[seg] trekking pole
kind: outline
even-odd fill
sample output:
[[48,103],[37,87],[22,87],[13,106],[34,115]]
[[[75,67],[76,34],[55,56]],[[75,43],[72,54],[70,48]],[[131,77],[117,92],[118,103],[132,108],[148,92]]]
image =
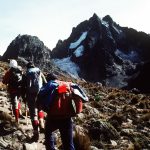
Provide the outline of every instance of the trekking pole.
[[28,112],[27,105],[27,101],[25,104],[25,110],[26,122],[27,127],[28,125]]

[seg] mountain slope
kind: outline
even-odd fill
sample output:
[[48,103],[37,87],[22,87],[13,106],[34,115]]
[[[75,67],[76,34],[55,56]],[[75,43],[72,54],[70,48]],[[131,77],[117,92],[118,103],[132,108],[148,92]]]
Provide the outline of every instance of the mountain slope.
[[[118,150],[133,149],[137,150],[140,149],[150,149],[150,121],[149,123],[150,115],[150,96],[143,94],[136,94],[123,90],[101,86],[101,84],[97,84],[81,81],[76,81],[86,92],[89,98],[89,102],[83,104],[83,112],[76,117],[72,118],[75,126],[74,130],[75,136],[74,138],[76,150],[88,150],[95,149],[93,150],[104,149]],[[44,141],[44,134],[40,132],[40,139],[36,142],[31,141],[31,138],[33,131],[29,116],[26,119],[25,112],[25,105],[22,100],[21,107],[22,113],[25,118],[20,118],[19,121],[20,123],[18,127],[14,122],[14,117],[12,114],[12,110],[9,97],[6,88],[0,80],[0,125],[1,129],[0,136],[0,150],[31,150],[39,149],[45,150]],[[5,72],[8,67],[8,63],[0,62],[0,75],[1,79]],[[61,149],[61,140],[59,132],[55,131],[56,148]],[[61,79],[66,80],[70,80],[70,78],[65,78],[61,75]]]
[[[141,91],[150,91],[150,86],[147,86],[147,81],[148,79],[146,75],[149,73],[149,69],[141,69],[144,68],[148,68],[150,57],[150,36],[143,32],[139,32],[132,28],[122,27],[118,24],[108,15],[101,19],[95,14],[89,19],[82,22],[78,25],[72,29],[72,33],[70,35],[65,41],[59,40],[55,48],[51,52],[48,48],[44,46],[44,43],[38,39],[38,37],[27,35],[18,35],[10,44],[1,59],[5,60],[13,58],[18,59],[22,63],[28,61],[32,61],[44,71],[54,71],[58,73],[61,71],[75,78],[81,78],[87,81],[94,82],[101,82],[103,85],[128,89],[137,88]],[[139,79],[141,75],[142,73],[142,80]]]
[[[122,27],[115,23],[110,16],[106,16],[101,19],[95,14],[88,20],[84,21],[72,29],[72,32],[68,39],[61,41],[60,39],[56,46],[52,51],[51,57],[58,60],[54,61],[56,65],[60,65],[62,60],[67,59],[72,62],[73,62],[77,69],[75,75],[88,81],[96,82],[100,82],[104,84],[104,85],[118,87],[123,87],[128,85],[128,81],[127,79],[131,77],[135,73],[139,71],[137,66],[149,60],[150,58],[150,51],[149,53],[150,45],[150,36],[147,34],[142,32],[138,32],[132,28]],[[71,70],[64,67],[63,69],[69,72],[73,72]]]

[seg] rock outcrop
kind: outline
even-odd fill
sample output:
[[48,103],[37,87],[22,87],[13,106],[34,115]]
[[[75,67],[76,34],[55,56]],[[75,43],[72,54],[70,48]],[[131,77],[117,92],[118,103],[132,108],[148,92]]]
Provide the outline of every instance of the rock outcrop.
[[150,51],[149,53],[150,45],[150,36],[143,32],[139,32],[134,29],[126,27],[122,27],[118,24],[108,15],[101,19],[95,14],[88,20],[84,21],[72,29],[72,33],[70,35],[67,39],[63,41],[59,40],[58,44],[56,46],[52,51],[52,58],[56,59],[63,59],[68,57],[73,62],[79,67],[78,72],[78,76],[88,81],[95,82],[100,82],[107,86],[120,87],[128,86],[128,79],[140,70],[137,66],[150,60]]
[[6,61],[6,60],[11,59],[16,59],[21,58],[26,60],[27,61],[32,61],[41,68],[49,68],[51,67],[51,63],[50,61],[51,55],[50,57],[51,52],[50,49],[47,48],[42,41],[40,41],[38,37],[34,36],[26,35],[19,35],[11,42],[6,51],[2,57],[2,59]]

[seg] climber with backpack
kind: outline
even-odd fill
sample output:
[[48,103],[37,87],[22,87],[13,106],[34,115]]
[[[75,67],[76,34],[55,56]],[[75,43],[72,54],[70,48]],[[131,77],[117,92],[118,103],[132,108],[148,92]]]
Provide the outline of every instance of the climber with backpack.
[[21,95],[21,91],[22,79],[22,71],[18,65],[17,61],[13,59],[11,60],[10,61],[9,67],[10,67],[5,74],[2,81],[4,84],[8,85],[8,93],[10,94],[10,98],[11,100],[13,113],[15,117],[16,122],[18,123],[19,121],[20,112],[21,108],[20,100],[19,99]]
[[45,131],[45,142],[46,150],[55,150],[55,146],[54,144],[55,142],[53,132],[57,129],[59,129],[64,150],[75,150],[75,149],[73,141],[73,122],[72,118],[81,112],[82,112],[82,103],[88,101],[88,98],[81,88],[80,89],[78,85],[71,82],[68,82],[57,80],[57,77],[53,74],[51,73],[47,75],[47,84],[44,85],[41,89],[38,95],[38,99],[37,101],[39,109],[45,110],[47,114],[46,118]]
[[[39,137],[39,131],[38,133],[39,123],[40,123],[40,127],[43,128],[44,128],[43,122],[44,112],[40,111],[38,115],[38,112],[36,104],[37,96],[39,92],[39,91],[43,84],[47,83],[45,76],[43,74],[39,68],[34,66],[35,65],[31,62],[30,62],[26,65],[27,69],[27,70],[24,76],[23,83],[24,83],[25,91],[26,91],[25,94],[24,98],[27,103],[29,109],[30,117],[32,123],[33,129],[33,135],[32,139],[33,141],[37,141]],[[40,119],[40,122],[39,121]]]

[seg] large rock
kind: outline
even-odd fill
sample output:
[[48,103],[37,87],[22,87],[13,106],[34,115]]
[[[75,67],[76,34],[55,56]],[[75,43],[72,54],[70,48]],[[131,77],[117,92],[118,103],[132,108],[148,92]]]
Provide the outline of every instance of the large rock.
[[[51,55],[50,57],[51,52],[38,37],[29,35],[18,35],[10,44],[7,49],[2,58],[4,60],[12,59],[16,59],[20,58],[21,61],[24,62],[23,59],[27,61],[32,61],[41,68],[46,68],[51,66],[50,61]],[[22,61],[21,59],[22,57]]]

